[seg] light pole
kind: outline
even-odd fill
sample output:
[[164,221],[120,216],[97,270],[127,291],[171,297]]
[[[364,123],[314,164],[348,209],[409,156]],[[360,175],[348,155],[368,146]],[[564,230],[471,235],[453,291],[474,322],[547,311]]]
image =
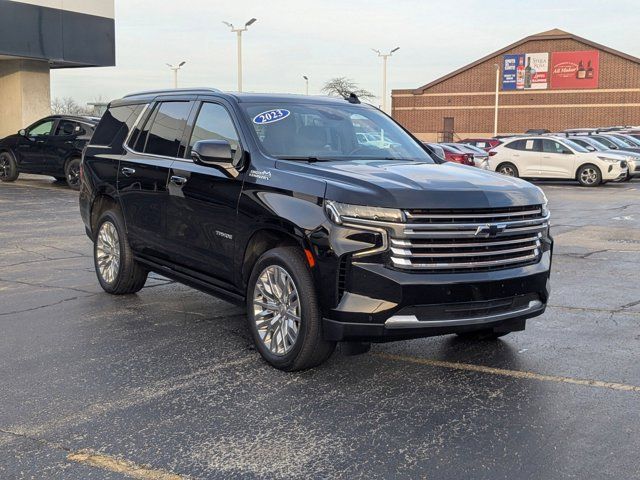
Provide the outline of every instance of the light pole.
[[383,59],[383,72],[382,95],[382,110],[386,112],[387,110],[387,59],[392,56],[393,53],[397,51],[401,47],[397,47],[385,54],[381,53],[378,49],[372,49],[377,55]]
[[308,76],[304,75],[303,76],[304,81],[305,79],[306,89],[306,94],[308,97],[309,93],[309,80]]
[[178,72],[181,68],[186,62],[187,61],[183,61],[176,66],[168,63],[166,65],[173,71],[174,75],[174,88],[177,89],[178,87]]
[[495,69],[496,73],[495,84],[495,97],[494,120],[494,126],[493,137],[497,136],[498,132],[498,119],[499,97],[499,90],[500,72],[500,68],[498,64],[494,64]]
[[229,27],[230,27],[232,32],[237,32],[237,52],[238,60],[237,58],[238,68],[238,92],[242,92],[242,32],[247,31],[249,26],[256,22],[257,20],[256,18],[252,18],[246,22],[244,26],[239,28],[235,28],[231,23],[225,21],[221,22]]

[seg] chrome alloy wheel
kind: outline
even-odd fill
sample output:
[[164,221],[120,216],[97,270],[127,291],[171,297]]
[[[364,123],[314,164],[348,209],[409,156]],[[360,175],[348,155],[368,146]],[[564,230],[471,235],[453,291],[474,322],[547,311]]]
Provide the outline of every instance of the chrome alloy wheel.
[[298,292],[292,278],[284,268],[276,265],[271,265],[264,269],[257,279],[253,293],[253,310],[255,324],[260,338],[266,348],[273,354],[280,356],[286,355],[294,346],[298,337],[301,323],[300,314],[300,305]]
[[507,165],[500,167],[499,173],[503,174],[503,175],[515,177],[515,172],[514,168],[508,165]]
[[582,170],[581,175],[581,179],[585,184],[592,185],[596,183],[598,179],[598,175],[595,169],[590,167]]
[[109,221],[105,221],[102,225],[97,236],[96,249],[96,261],[100,275],[105,282],[109,284],[114,282],[119,272],[120,264],[120,249],[119,236],[115,226]]

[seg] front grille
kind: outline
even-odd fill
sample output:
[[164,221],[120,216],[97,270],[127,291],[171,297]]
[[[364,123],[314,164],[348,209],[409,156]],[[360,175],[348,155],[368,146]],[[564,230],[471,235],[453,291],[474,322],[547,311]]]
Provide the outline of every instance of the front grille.
[[418,271],[445,273],[495,270],[518,267],[536,263],[541,259],[542,238],[548,227],[548,217],[544,217],[541,204],[532,206],[514,207],[496,209],[434,210],[425,209],[405,211],[406,223],[392,232],[390,250],[392,263],[395,268]]

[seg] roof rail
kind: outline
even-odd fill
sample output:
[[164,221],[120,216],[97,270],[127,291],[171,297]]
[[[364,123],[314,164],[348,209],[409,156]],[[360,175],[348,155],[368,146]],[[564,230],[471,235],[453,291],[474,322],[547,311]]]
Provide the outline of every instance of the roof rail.
[[214,88],[203,87],[201,88],[184,88],[172,89],[152,90],[136,92],[126,95],[122,98],[129,98],[139,96],[159,94],[184,93],[222,93],[222,91],[218,89]]

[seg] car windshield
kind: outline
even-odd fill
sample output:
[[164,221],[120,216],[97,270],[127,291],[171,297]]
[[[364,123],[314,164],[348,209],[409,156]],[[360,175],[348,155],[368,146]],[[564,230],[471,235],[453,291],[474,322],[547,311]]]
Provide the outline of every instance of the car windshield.
[[[626,143],[633,147],[640,147],[640,140],[637,139],[629,135],[625,135],[623,138]],[[619,138],[621,137],[616,137]]]
[[563,139],[562,141],[568,146],[580,153],[589,153],[589,150],[575,142],[569,139]]
[[374,108],[352,105],[345,101],[345,105],[314,103],[277,102],[271,103],[240,103],[263,150],[271,156],[282,159],[317,161],[328,160],[404,160],[434,163],[430,154],[391,119]]
[[621,148],[627,148],[631,145],[629,145],[621,140],[613,136],[605,136],[607,137],[602,136],[604,137],[598,137],[598,140],[602,141],[603,143],[607,143],[607,141]]
[[610,150],[607,146],[600,142],[594,139],[588,138],[590,139],[580,139],[580,142],[576,141],[576,143],[580,143],[580,144],[584,143],[591,146],[598,151],[603,151]]

